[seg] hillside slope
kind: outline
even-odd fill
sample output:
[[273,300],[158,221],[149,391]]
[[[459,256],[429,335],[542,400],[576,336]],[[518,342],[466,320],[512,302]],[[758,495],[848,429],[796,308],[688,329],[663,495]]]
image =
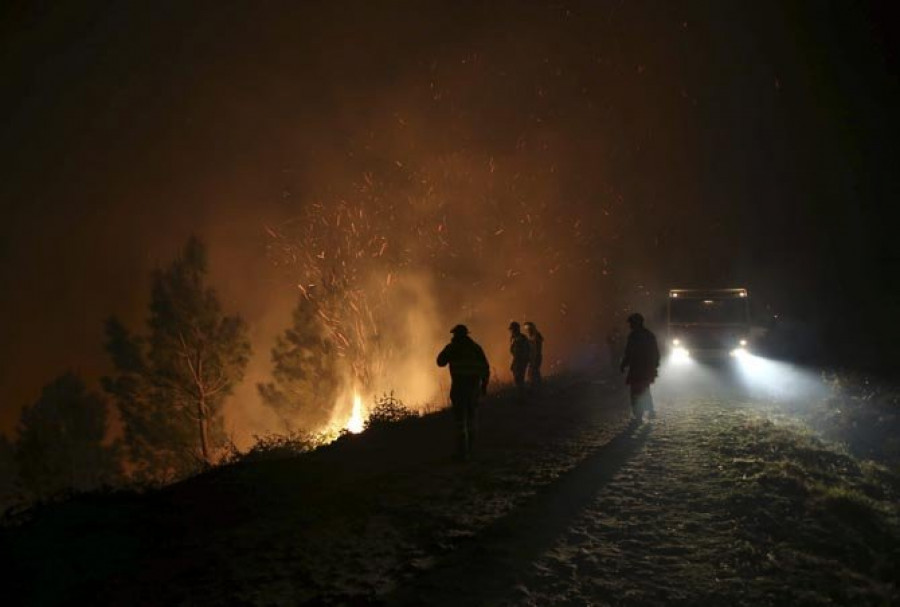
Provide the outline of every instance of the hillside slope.
[[887,604],[898,600],[898,478],[886,469],[857,461],[770,409],[726,395],[660,400],[660,419],[640,427],[627,424],[626,396],[601,381],[566,383],[527,405],[494,398],[483,407],[479,449],[472,463],[451,462],[452,419],[444,412],[345,439],[310,454],[274,461],[248,462],[227,466],[148,495],[88,496],[37,511],[29,522],[1,531],[6,573],[24,604],[169,605],[427,604],[431,605],[744,604]]

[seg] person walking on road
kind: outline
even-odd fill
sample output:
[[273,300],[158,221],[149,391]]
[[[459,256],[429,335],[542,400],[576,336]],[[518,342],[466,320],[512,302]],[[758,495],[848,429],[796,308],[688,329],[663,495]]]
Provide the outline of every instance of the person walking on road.
[[657,376],[660,359],[659,349],[655,335],[644,327],[644,317],[637,312],[628,316],[628,323],[631,330],[627,340],[625,352],[619,368],[623,372],[627,369],[626,383],[629,385],[632,410],[632,419],[637,422],[643,421],[643,412],[647,412],[650,419],[654,419],[656,415],[650,387]]
[[544,339],[542,335],[537,329],[535,324],[529,321],[524,323],[525,333],[529,343],[529,359],[527,373],[527,379],[532,389],[537,389],[541,386],[542,378],[541,371],[543,343]]
[[469,335],[468,328],[464,325],[457,325],[450,331],[453,336],[450,342],[440,353],[437,358],[437,365],[441,367],[449,366],[451,381],[450,398],[457,431],[456,457],[463,461],[469,459],[477,430],[477,406],[480,395],[486,394],[490,373],[489,365],[483,350]]
[[521,331],[520,324],[514,321],[509,324],[510,338],[510,352],[512,357],[511,370],[513,375],[514,383],[520,394],[524,393],[526,372],[529,364],[530,350],[528,339]]

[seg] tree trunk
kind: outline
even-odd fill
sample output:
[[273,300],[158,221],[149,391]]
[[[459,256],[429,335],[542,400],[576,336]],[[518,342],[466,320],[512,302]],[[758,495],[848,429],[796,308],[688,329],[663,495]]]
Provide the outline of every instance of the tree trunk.
[[198,420],[200,433],[202,457],[206,465],[210,464],[208,437],[208,425],[206,412],[205,399],[202,398],[198,400]]

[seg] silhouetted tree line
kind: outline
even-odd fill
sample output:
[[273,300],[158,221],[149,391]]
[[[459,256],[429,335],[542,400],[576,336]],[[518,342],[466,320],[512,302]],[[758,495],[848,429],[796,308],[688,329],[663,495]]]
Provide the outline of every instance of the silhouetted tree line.
[[24,408],[17,429],[17,438],[14,443],[0,436],[0,506],[19,501],[23,495],[29,498],[41,498],[73,490],[87,490],[115,483],[121,479],[122,442],[108,438],[108,404],[101,394],[88,390],[82,380],[72,373],[65,373],[46,385],[37,401]]
[[4,435],[0,434],[0,510],[2,510],[4,505],[11,503],[14,499],[16,494],[16,481],[17,473],[14,459],[15,455],[14,446],[10,440]]
[[[145,333],[133,333],[114,317],[106,322],[106,345],[115,373],[101,380],[105,394],[90,391],[74,373],[66,373],[45,386],[38,401],[24,408],[14,443],[0,436],[0,500],[8,504],[17,494],[39,499],[70,490],[87,490],[120,482],[125,476],[143,481],[164,483],[212,464],[226,442],[223,419],[223,402],[243,376],[251,351],[245,322],[238,316],[224,314],[215,291],[206,284],[208,266],[205,246],[192,237],[171,265],[153,272],[149,313]],[[110,439],[110,413],[113,406],[121,421],[121,437]]]
[[[192,237],[172,264],[151,273],[152,284],[146,329],[135,333],[113,316],[105,324],[105,345],[115,372],[101,379],[103,392],[89,390],[81,379],[69,371],[47,384],[38,400],[23,410],[14,442],[0,434],[0,507],[22,496],[39,499],[74,490],[83,491],[120,483],[126,478],[140,482],[163,483],[187,476],[215,463],[230,445],[224,427],[223,404],[242,378],[251,354],[247,325],[238,315],[226,315],[214,290],[207,285],[208,261],[204,244]],[[318,428],[329,420],[339,380],[332,347],[320,322],[314,302],[301,298],[292,316],[292,322],[272,349],[273,381],[257,385],[264,403],[273,408],[288,430]],[[120,423],[111,438],[110,419],[114,410]]]

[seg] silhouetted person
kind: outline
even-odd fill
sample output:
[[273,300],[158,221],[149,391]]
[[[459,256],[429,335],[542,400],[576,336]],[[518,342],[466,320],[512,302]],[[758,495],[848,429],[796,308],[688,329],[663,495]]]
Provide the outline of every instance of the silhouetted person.
[[458,324],[451,331],[453,336],[450,343],[441,351],[437,358],[437,365],[443,367],[449,364],[451,379],[450,400],[457,428],[457,457],[465,461],[470,455],[477,429],[476,411],[480,394],[486,394],[490,373],[489,365],[482,348],[468,336],[468,327]]
[[524,391],[525,383],[525,377],[529,362],[530,352],[530,348],[528,340],[521,332],[520,326],[518,322],[512,321],[509,326],[510,336],[510,352],[512,356],[511,370],[513,375],[514,383],[520,393]]
[[628,337],[624,355],[619,369],[624,372],[628,368],[626,382],[630,387],[631,404],[634,421],[642,421],[644,411],[648,411],[650,419],[655,418],[655,411],[650,388],[657,375],[660,358],[657,341],[654,334],[644,327],[644,317],[637,312],[628,317],[628,321],[631,331]]
[[534,323],[529,321],[524,323],[525,333],[529,343],[529,358],[527,372],[528,380],[532,388],[537,388],[541,385],[542,379],[541,371],[543,343],[544,339]]

